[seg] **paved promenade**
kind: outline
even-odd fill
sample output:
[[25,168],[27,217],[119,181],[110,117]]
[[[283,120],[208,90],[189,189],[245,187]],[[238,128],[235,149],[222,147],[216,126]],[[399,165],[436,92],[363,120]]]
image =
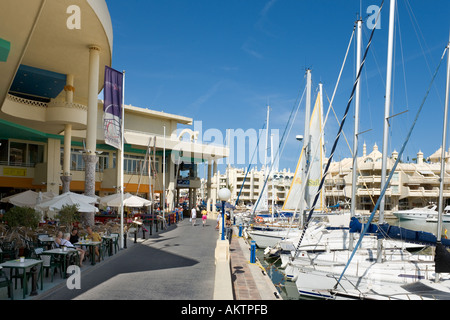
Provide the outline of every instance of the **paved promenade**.
[[193,227],[186,218],[177,224],[170,226],[169,230],[155,234],[145,240],[138,239],[138,244],[128,242],[128,248],[87,270],[82,270],[81,281],[81,289],[74,289],[70,290],[64,285],[40,294],[34,299],[53,300],[193,300],[213,300],[215,269],[214,254],[218,233],[215,229],[215,221],[209,219],[205,227],[201,225],[201,220],[197,219],[197,224]]
[[[208,220],[204,228],[198,218],[195,227],[186,219],[163,231],[155,232],[150,236],[146,232],[146,240],[138,236],[136,244],[133,236],[128,236],[127,247],[93,266],[87,260],[81,270],[80,289],[68,289],[65,281],[58,273],[54,277],[54,281],[50,283],[50,277],[44,279],[44,291],[38,290],[38,295],[33,297],[28,295],[26,300],[170,300],[192,300],[213,300],[216,277],[215,251],[219,233],[215,228],[216,220]],[[238,237],[238,229],[234,227],[230,250],[230,268],[234,300],[280,300],[275,288],[259,263],[251,264],[249,246],[245,239]],[[20,284],[14,292],[15,299],[22,300],[22,290]],[[0,300],[8,300],[6,287],[0,293]]]

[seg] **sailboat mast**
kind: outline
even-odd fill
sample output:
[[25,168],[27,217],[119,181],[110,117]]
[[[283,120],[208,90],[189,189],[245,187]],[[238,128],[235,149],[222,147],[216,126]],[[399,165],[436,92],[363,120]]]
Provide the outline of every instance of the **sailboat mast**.
[[[319,103],[320,107],[318,111],[315,112],[321,111],[319,113],[320,130],[321,132],[319,140],[320,141],[318,147],[317,146],[314,148],[319,148],[319,150],[315,152],[315,156],[319,156],[320,170],[320,177],[324,176],[323,175],[324,163],[323,163],[325,151],[324,148],[324,133],[323,129],[324,125],[323,120],[323,84],[319,82]],[[321,192],[320,199],[320,210],[324,210],[325,206],[325,192]]]
[[275,205],[274,206],[275,197],[274,178],[274,149],[273,138],[273,134],[271,134],[271,169],[270,173],[272,180],[272,202],[271,206],[272,210],[271,216],[272,214],[272,222],[274,221]]
[[[382,154],[382,163],[381,182],[381,186],[380,191],[384,186],[386,181],[387,161],[388,144],[389,122],[391,99],[392,77],[392,69],[394,32],[394,28],[395,8],[396,0],[391,0],[390,3],[389,33],[388,44],[388,50],[387,69],[386,82],[385,105],[384,124]],[[380,203],[380,212],[379,223],[383,223],[384,221],[385,198],[383,194],[383,197]]]
[[[269,173],[267,169],[268,146],[269,138],[269,125],[270,111],[270,107],[268,104],[267,108],[266,133],[265,153],[264,173],[264,181],[266,181],[266,179]],[[264,198],[263,198],[265,202],[263,205],[264,210],[268,210],[268,187],[263,189],[263,193],[264,191]]]
[[306,176],[306,172],[308,171],[309,160],[310,150],[310,121],[311,115],[310,117],[311,109],[311,70],[307,68],[306,72],[307,80],[306,96],[305,119],[305,125],[303,142],[304,160],[305,165],[303,169],[302,167],[301,178],[302,184],[304,184],[304,199],[300,199],[300,207],[299,209],[301,222],[301,226],[305,225],[304,224],[304,202],[308,203],[308,186],[307,181],[305,181]]
[[[385,110],[384,121],[383,139],[382,156],[382,160],[381,183],[380,190],[384,190],[383,189],[386,183],[387,160],[388,144],[389,123],[389,119],[391,100],[392,74],[393,45],[394,37],[394,33],[395,11],[396,0],[391,0],[390,3],[389,31],[388,46],[387,73],[386,78]],[[384,222],[385,196],[383,193],[380,204],[379,211],[379,222],[380,224]],[[382,239],[379,239],[377,248],[378,250],[378,254],[377,261],[380,262],[381,260],[381,253]]]
[[[350,213],[352,218],[355,216],[356,204],[357,176],[357,164],[358,144],[359,122],[360,96],[360,81],[358,81],[355,92],[355,111],[354,130],[353,153],[352,178],[351,208]],[[356,62],[356,74],[359,74],[361,62],[362,35],[362,21],[360,18],[357,22],[357,29]],[[353,235],[351,235],[349,241],[349,249],[353,251]]]
[[265,151],[264,168],[264,177],[268,176],[267,175],[267,163],[268,151],[267,153],[268,146],[269,128],[269,119],[270,111],[270,107],[268,104],[267,109],[266,130],[266,134]]
[[446,143],[447,129],[448,107],[449,102],[450,82],[450,38],[447,47],[447,72],[446,93],[444,114],[443,133],[442,139],[441,156],[440,186],[439,191],[438,215],[437,236],[437,241],[440,241],[442,236],[442,215],[444,206],[443,201],[444,178],[445,176],[445,153]]

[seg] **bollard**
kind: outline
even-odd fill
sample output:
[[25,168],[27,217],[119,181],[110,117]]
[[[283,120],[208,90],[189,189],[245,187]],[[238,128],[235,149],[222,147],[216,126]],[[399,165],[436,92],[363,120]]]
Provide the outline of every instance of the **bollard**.
[[243,229],[243,227],[241,223],[239,226],[239,237],[242,237]]
[[142,228],[143,239],[145,239],[145,226],[143,223]]
[[134,235],[134,243],[137,243],[137,232],[138,228],[135,228]]
[[123,236],[124,238],[124,247],[126,250],[127,246],[127,232],[125,232]]
[[251,241],[251,248],[250,263],[256,263],[256,245],[255,241]]
[[149,234],[151,237],[152,234],[153,222],[154,221],[150,220],[149,225]]

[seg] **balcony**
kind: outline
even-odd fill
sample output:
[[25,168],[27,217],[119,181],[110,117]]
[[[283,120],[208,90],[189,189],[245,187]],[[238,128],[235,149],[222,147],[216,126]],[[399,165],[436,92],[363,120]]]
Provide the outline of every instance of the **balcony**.
[[12,116],[23,119],[36,121],[44,123],[70,123],[74,125],[74,129],[85,129],[87,118],[87,107],[81,104],[75,103],[68,103],[64,101],[52,100],[48,103],[46,102],[25,98],[10,94],[8,94],[2,109],[2,111]]

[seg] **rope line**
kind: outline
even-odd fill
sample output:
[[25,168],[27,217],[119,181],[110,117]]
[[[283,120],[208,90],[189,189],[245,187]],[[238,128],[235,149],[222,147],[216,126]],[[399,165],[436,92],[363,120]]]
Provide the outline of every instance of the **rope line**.
[[336,289],[351,262],[356,251],[360,245],[362,241],[363,237],[367,231],[371,222],[372,222],[374,216],[387,189],[402,155],[409,140],[416,123],[428,96],[441,65],[448,47],[446,47],[435,72],[431,80],[425,95],[419,108],[406,138],[404,142],[397,158],[392,168],[378,200],[373,211],[370,216],[367,222],[363,231],[360,235],[359,239],[350,257],[335,286],[334,289]]
[[[360,68],[354,83],[351,94],[346,107],[344,115],[341,121],[337,135],[335,140],[325,169],[317,192],[315,196],[314,201],[308,215],[306,223],[303,229],[297,246],[294,254],[292,260],[296,258],[299,252],[300,247],[307,228],[308,228],[314,210],[317,202],[326,177],[328,173],[334,154],[344,126],[348,113],[351,104],[361,75],[362,70],[363,70],[368,52],[371,45],[372,41],[376,28],[373,28],[371,34],[370,38],[366,47],[364,55],[361,63]],[[377,20],[379,19],[382,8],[383,8],[384,0],[383,0],[381,4],[380,9],[378,13]]]

